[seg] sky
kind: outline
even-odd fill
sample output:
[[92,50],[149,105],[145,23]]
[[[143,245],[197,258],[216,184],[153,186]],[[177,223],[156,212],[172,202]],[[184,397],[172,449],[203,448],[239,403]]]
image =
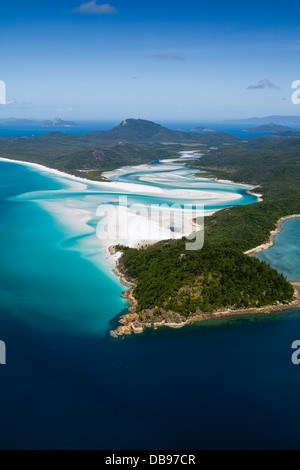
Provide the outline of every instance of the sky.
[[3,0],[0,5],[0,49],[1,53],[0,78],[6,85],[6,104],[0,104],[0,118],[12,117],[110,120],[111,119],[140,118],[165,121],[199,121],[272,115],[300,115],[300,106],[292,103],[292,82],[300,79],[300,1],[290,5],[283,1],[255,0],[248,2],[187,0],[159,1],[115,0],[93,1],[73,0],[15,0],[11,2]]

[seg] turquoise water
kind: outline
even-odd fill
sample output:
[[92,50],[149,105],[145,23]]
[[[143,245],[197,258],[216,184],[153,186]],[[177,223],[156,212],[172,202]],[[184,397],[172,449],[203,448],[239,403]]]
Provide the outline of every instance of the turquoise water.
[[[42,328],[60,327],[69,330],[77,329],[95,333],[106,328],[109,320],[126,306],[120,297],[122,289],[114,279],[101,271],[78,253],[64,249],[62,245],[67,239],[59,224],[55,223],[52,217],[35,203],[16,198],[16,192],[47,190],[62,190],[65,186],[56,180],[40,174],[21,165],[1,162],[1,182],[4,178],[5,183],[1,187],[1,217],[0,234],[1,238],[0,253],[1,264],[0,281],[0,292],[1,306],[19,320],[34,324]],[[10,198],[3,198],[3,194],[9,194]],[[107,290],[112,294],[107,297]]]
[[266,250],[260,252],[256,255],[258,259],[267,263],[286,276],[289,281],[300,281],[300,246],[299,242],[300,238],[300,216],[299,218],[289,219],[282,224],[282,231],[275,235],[274,240],[274,246]]
[[[110,271],[114,264],[95,235],[97,220],[95,209],[100,201],[112,202],[116,196],[115,190],[37,171],[18,164],[0,162],[0,261],[0,338],[7,344],[7,366],[0,366],[0,398],[1,408],[0,449],[132,449],[299,448],[300,436],[299,426],[300,410],[297,405],[300,387],[300,369],[291,364],[291,343],[300,337],[300,310],[268,316],[242,317],[192,326],[179,330],[162,329],[118,340],[108,337],[108,330],[116,324],[118,315],[127,308],[120,295],[124,288]],[[219,204],[230,204],[238,193],[240,203],[255,202],[256,198],[245,193],[246,188],[213,183],[222,194]],[[128,193],[129,198],[146,202],[168,198],[168,194],[144,195]],[[145,170],[142,177],[148,180],[146,186],[156,186],[150,169],[150,182]],[[178,193],[179,200],[195,201],[185,195]],[[144,181],[138,183],[142,194]],[[175,170],[174,177],[178,182],[179,175]],[[289,256],[286,266],[293,260]]]

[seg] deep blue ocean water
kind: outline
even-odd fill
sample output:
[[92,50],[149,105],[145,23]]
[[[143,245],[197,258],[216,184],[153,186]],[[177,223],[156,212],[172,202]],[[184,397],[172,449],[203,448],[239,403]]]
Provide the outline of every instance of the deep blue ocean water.
[[[300,368],[291,364],[291,343],[300,337],[300,310],[266,316],[243,317],[191,326],[180,330],[161,329],[117,340],[110,337],[103,329],[116,324],[116,317],[127,307],[120,295],[123,289],[120,285],[77,252],[66,250],[60,243],[65,236],[61,226],[34,201],[18,199],[17,195],[26,192],[65,189],[62,181],[17,164],[1,162],[0,167],[0,202],[1,208],[0,231],[0,338],[7,344],[7,366],[0,366],[0,402],[1,406],[0,449],[138,449],[299,448],[300,441],[298,400],[300,388]],[[285,241],[284,231],[278,235],[282,241],[281,248],[288,266],[294,255]]]

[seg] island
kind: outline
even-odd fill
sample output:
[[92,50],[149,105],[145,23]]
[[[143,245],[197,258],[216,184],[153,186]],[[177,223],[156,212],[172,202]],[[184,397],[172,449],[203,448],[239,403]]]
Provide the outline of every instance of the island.
[[58,127],[62,128],[67,127],[79,127],[79,126],[76,122],[70,121],[65,121],[59,118],[56,118],[52,121],[43,121],[41,124],[42,127]]
[[157,328],[163,326],[177,328],[193,323],[226,316],[266,313],[286,310],[300,305],[300,290],[297,284],[292,285],[279,273],[257,259],[246,255],[233,248],[216,247],[212,244],[206,244],[203,249],[195,252],[185,250],[184,240],[162,242],[144,249],[135,249],[122,246],[114,247],[118,252],[122,250],[123,254],[117,265],[118,273],[124,285],[130,286],[130,290],[125,291],[124,297],[128,299],[130,306],[130,313],[119,318],[120,326],[111,332],[111,336],[116,337],[136,333],[141,333],[147,328]]
[[263,125],[257,127],[249,128],[244,129],[244,132],[260,132],[269,133],[267,132],[274,133],[279,133],[283,132],[292,131],[293,130],[289,127],[288,126],[284,126],[272,123],[267,124]]
[[216,130],[211,128],[205,127],[199,127],[197,126],[191,129],[192,132],[216,132]]
[[71,121],[65,121],[60,118],[56,118],[53,120],[47,120],[43,121],[30,119],[25,119],[10,118],[6,119],[0,119],[0,126],[7,126],[30,127],[28,126],[33,127],[31,126],[38,127],[62,127],[60,128],[69,127],[80,127],[78,126],[80,125],[75,122]]

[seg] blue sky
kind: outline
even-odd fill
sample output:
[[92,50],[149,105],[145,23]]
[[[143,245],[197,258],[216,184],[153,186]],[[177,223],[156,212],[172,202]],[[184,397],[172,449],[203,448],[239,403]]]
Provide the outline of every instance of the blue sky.
[[0,80],[6,81],[8,105],[0,107],[0,118],[14,116],[46,118],[57,116],[67,119],[89,119],[106,120],[130,117],[160,120],[189,121],[274,114],[299,115],[300,107],[291,103],[291,82],[300,78],[299,58],[300,54],[300,3],[287,7],[286,2],[260,1],[243,2],[239,6],[236,2],[178,1],[129,1],[112,0],[109,4],[101,1],[64,0],[58,1],[16,0],[12,2],[0,2],[1,25],[0,32],[1,55]]

